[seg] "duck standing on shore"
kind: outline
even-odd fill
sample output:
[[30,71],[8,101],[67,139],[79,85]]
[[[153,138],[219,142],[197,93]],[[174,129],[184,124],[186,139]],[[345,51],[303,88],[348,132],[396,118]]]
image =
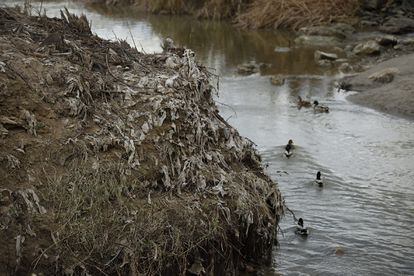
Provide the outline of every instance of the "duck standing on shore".
[[284,153],[287,158],[290,158],[292,156],[294,147],[293,145],[293,141],[291,138],[288,142],[288,143],[285,147],[285,153]]
[[308,229],[304,227],[304,222],[302,218],[299,218],[298,223],[296,227],[295,233],[299,235],[306,236],[310,233],[309,232]]
[[318,171],[316,177],[315,183],[320,187],[323,187],[323,182],[321,178],[321,173],[322,172]]
[[298,101],[297,103],[298,109],[301,109],[302,107],[309,108],[312,106],[311,102],[303,100],[300,95],[299,97],[298,95]]
[[329,107],[319,105],[319,103],[316,99],[313,103],[313,108],[315,113],[329,113]]

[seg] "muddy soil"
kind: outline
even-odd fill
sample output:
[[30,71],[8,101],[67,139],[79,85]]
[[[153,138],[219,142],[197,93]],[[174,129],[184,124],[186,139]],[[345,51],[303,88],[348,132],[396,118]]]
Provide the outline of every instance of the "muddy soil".
[[361,92],[347,97],[353,102],[379,110],[383,112],[389,113],[414,119],[414,65],[414,54],[405,55],[382,62],[374,66],[370,69],[349,80],[349,84],[352,90]]

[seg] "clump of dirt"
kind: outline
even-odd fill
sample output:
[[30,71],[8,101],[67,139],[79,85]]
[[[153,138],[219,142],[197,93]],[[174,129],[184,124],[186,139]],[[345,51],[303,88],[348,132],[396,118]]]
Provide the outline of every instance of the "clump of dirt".
[[170,43],[163,54],[142,54],[123,41],[115,42],[106,41],[92,34],[86,16],[77,17],[63,10],[61,19],[29,16],[16,9],[0,9],[0,258],[0,274],[32,273],[80,275],[93,274],[157,274],[211,273],[218,275],[236,271],[247,263],[264,263],[276,239],[276,227],[284,211],[278,187],[263,172],[260,160],[250,141],[240,136],[218,113],[211,95],[216,91],[215,77],[196,61],[194,53],[188,49],[177,49]]

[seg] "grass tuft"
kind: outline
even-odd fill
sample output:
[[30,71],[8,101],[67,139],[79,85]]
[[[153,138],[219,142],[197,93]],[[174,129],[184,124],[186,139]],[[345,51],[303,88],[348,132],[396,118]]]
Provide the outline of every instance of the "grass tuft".
[[278,29],[282,28],[291,29],[297,29],[304,26],[316,25],[338,21],[343,21],[355,15],[360,6],[360,0],[257,0],[251,3],[246,11],[236,17],[236,21],[238,26],[246,28],[273,28]]

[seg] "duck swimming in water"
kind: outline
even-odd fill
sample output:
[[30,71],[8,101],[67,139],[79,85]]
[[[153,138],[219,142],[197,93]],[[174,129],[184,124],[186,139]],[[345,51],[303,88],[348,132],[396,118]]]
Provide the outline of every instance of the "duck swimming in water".
[[312,106],[311,102],[307,101],[305,101],[300,97],[302,96],[298,96],[298,101],[297,103],[298,109],[301,109],[302,107],[309,108]]
[[302,218],[299,218],[298,223],[296,227],[296,234],[298,234],[303,236],[307,236],[309,233],[308,229],[304,227],[304,222]]
[[287,158],[291,157],[293,153],[294,146],[293,145],[293,140],[290,139],[288,142],[288,143],[285,147],[285,153],[284,153]]
[[321,177],[321,173],[322,172],[318,171],[316,177],[315,183],[320,187],[324,186],[323,185],[323,183]]
[[329,107],[319,105],[319,102],[315,100],[313,103],[313,108],[315,113],[329,113]]

